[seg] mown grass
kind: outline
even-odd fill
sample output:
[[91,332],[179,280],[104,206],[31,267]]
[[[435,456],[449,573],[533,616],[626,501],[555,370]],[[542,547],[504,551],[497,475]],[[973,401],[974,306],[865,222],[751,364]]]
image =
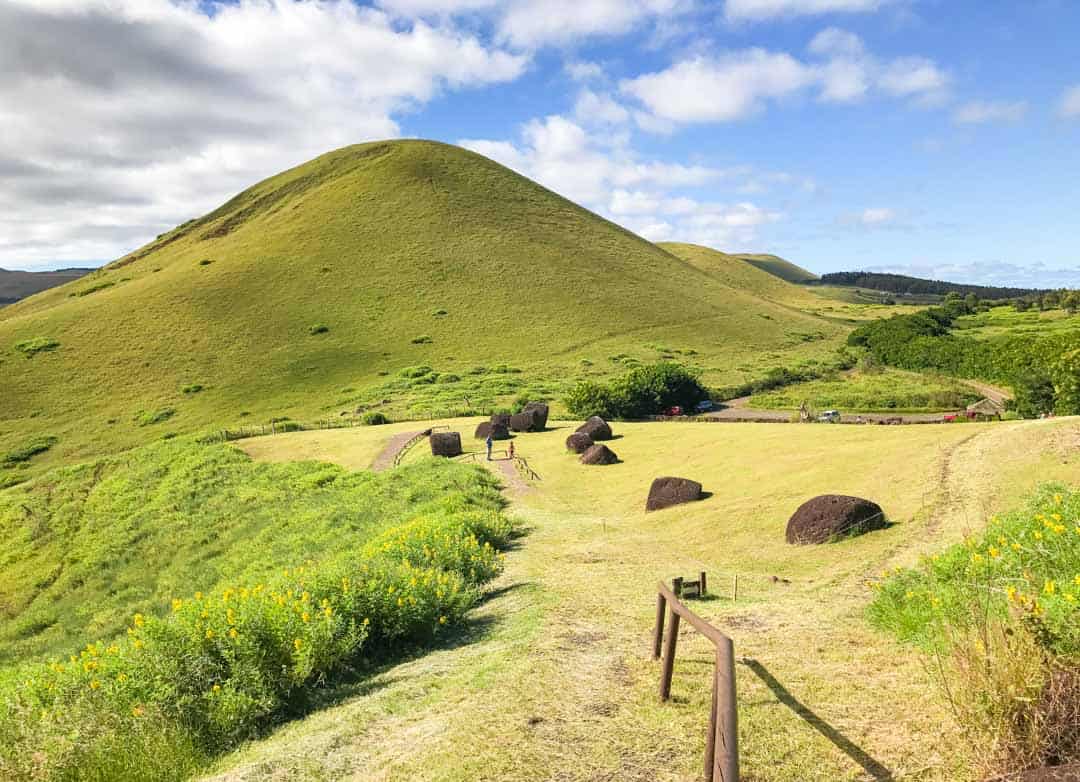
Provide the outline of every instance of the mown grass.
[[[506,364],[522,369],[521,383],[558,392],[568,380],[622,374],[625,361],[656,362],[673,348],[714,386],[752,379],[771,367],[827,357],[850,329],[842,313],[816,313],[825,302],[744,263],[742,282],[688,263],[473,153],[440,144],[406,141],[349,146],[259,184],[206,217],[190,221],[74,286],[52,290],[0,310],[0,421],[0,452],[34,435],[55,434],[62,442],[31,467],[31,472],[140,445],[151,435],[133,420],[137,412],[175,408],[170,428],[182,435],[237,424],[242,413],[259,424],[279,416],[311,421],[391,399],[384,411],[393,419],[463,411],[506,402],[523,389],[495,384],[401,388],[381,397],[378,390],[403,367],[425,364],[467,380],[472,367]],[[20,362],[16,345],[40,338],[62,344]],[[67,294],[127,278],[126,282],[81,298]],[[180,390],[196,380],[214,393],[185,396]],[[765,298],[746,286],[751,279],[775,292]]]
[[748,406],[762,409],[797,410],[804,401],[817,410],[838,409],[844,412],[939,412],[963,410],[967,405],[979,400],[981,395],[963,382],[946,376],[883,369],[870,372],[835,373],[830,377],[814,380],[751,396]]
[[[957,782],[974,779],[971,751],[915,654],[868,624],[863,613],[874,594],[864,585],[867,575],[909,564],[974,531],[994,512],[1004,511],[1041,479],[1080,481],[1074,458],[1076,423],[1064,420],[960,427],[814,427],[689,423],[615,425],[618,466],[586,468],[564,449],[573,422],[551,421],[549,432],[517,436],[514,446],[542,476],[525,493],[515,494],[514,511],[531,529],[526,546],[509,554],[497,597],[478,610],[473,643],[387,669],[361,698],[345,691],[340,702],[220,761],[212,778],[225,782],[256,781],[270,774],[308,778],[343,778],[376,774],[385,779],[495,780],[698,779],[703,750],[713,657],[712,646],[691,631],[680,635],[673,702],[657,704],[658,665],[649,659],[655,580],[707,570],[715,598],[692,605],[735,638],[738,669],[743,774],[763,782],[853,782],[873,777]],[[881,502],[894,526],[826,547],[795,547],[783,543],[786,518],[807,497],[828,492],[857,494]],[[290,449],[357,463],[372,459],[383,445],[364,430],[299,433],[248,441],[283,459]],[[650,481],[667,473],[701,480],[712,495],[702,502],[648,515],[642,509]],[[468,450],[481,450],[472,419],[452,422]],[[386,438],[416,427],[395,423],[378,433]],[[739,602],[730,601],[732,576],[739,573]],[[419,446],[408,462],[431,462]]]
[[[0,774],[6,779],[113,779],[182,779],[215,753],[256,735],[274,721],[303,711],[314,689],[332,677],[426,643],[459,622],[480,596],[479,588],[503,567],[496,548],[506,544],[513,529],[485,472],[452,464],[433,464],[381,478],[312,463],[284,467],[255,464],[230,449],[176,442],[142,449],[126,463],[93,466],[94,482],[75,518],[64,520],[82,533],[64,542],[63,580],[39,602],[71,606],[72,597],[91,598],[93,585],[105,592],[95,596],[95,612],[129,625],[124,634],[88,625],[76,610],[66,617],[64,637],[45,647],[19,649],[20,662],[0,670]],[[210,495],[182,512],[190,532],[223,527],[213,512],[192,513],[192,507],[218,508],[240,491],[245,512],[264,521],[254,536],[239,536],[214,564],[219,571],[202,583],[194,579],[207,568],[181,568],[185,580],[177,591],[169,576],[179,563],[146,573],[145,558],[167,540],[170,558],[185,559],[179,536],[162,528],[163,507],[153,501],[140,521],[130,506],[125,514],[115,501],[117,482],[168,504],[163,477],[192,486],[192,469],[215,482]],[[46,501],[78,506],[67,492],[86,489],[69,471],[1,496],[0,519],[11,521],[11,507],[24,508],[35,487],[66,488]],[[137,612],[138,596],[115,586],[141,582],[154,594],[149,613]],[[24,544],[6,559],[19,570],[35,563]],[[297,502],[281,508],[279,484],[288,475]],[[92,555],[93,543],[123,552],[108,558]],[[171,611],[159,601],[163,588],[172,586]],[[136,545],[124,548],[120,528],[135,536]],[[59,654],[80,634],[81,651]],[[94,494],[98,483],[112,484],[112,492]],[[46,629],[24,623],[23,636]],[[108,522],[93,519],[93,511],[107,513]],[[318,508],[319,522],[307,515]]]

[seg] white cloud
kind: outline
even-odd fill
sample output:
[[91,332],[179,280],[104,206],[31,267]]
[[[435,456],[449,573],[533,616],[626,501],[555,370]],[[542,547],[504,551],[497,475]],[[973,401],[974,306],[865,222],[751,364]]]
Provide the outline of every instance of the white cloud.
[[1067,89],[1062,97],[1059,109],[1060,115],[1065,118],[1075,118],[1080,117],[1080,83]]
[[603,66],[596,62],[584,61],[576,61],[565,64],[564,69],[573,81],[583,82],[604,80],[606,74]]
[[943,99],[949,82],[948,76],[931,60],[920,57],[905,57],[893,61],[887,66],[879,79],[879,85],[886,92],[896,96],[905,97],[914,96],[928,102],[935,102]]
[[[701,56],[679,62],[666,69],[621,82],[620,91],[640,101],[649,116],[662,123],[727,122],[745,118],[761,111],[772,101],[794,98],[809,91],[816,91],[818,99],[825,102],[843,103],[859,101],[875,90],[884,95],[903,98],[926,104],[940,103],[947,95],[949,76],[932,61],[917,57],[906,57],[883,62],[869,53],[859,36],[836,28],[829,28],[817,34],[808,46],[810,53],[825,59],[802,61],[786,53],[771,52],[756,48],[712,58]],[[647,130],[647,124],[639,120],[638,125]]]
[[865,44],[858,35],[835,27],[831,27],[823,30],[814,37],[808,47],[810,52],[821,56],[862,57],[866,51]]
[[601,95],[589,90],[583,90],[579,95],[576,102],[574,112],[576,118],[580,121],[587,124],[606,124],[617,125],[626,123],[630,120],[631,114],[626,108],[607,95]]
[[523,70],[525,58],[485,46],[471,36],[421,23],[402,26],[382,12],[341,0],[314,3],[289,0],[248,0],[216,7],[213,17],[201,13],[194,3],[157,0],[54,0],[48,2],[0,2],[0,150],[18,150],[17,162],[0,157],[4,186],[0,191],[0,265],[31,267],[49,262],[114,258],[185,219],[206,211],[255,181],[338,146],[399,134],[395,115],[413,110],[443,91],[513,79]]
[[960,106],[953,112],[953,121],[959,124],[982,124],[998,122],[1018,122],[1023,119],[1029,107],[1026,101],[1009,102],[1003,101],[971,101]]
[[877,11],[886,5],[889,0],[725,0],[725,14],[728,19],[734,21],[756,21],[833,13],[863,13]]
[[660,118],[677,122],[720,122],[740,119],[761,110],[768,99],[777,99],[794,94],[815,82],[814,71],[786,53],[771,53],[761,49],[752,49],[715,60],[703,57],[683,61],[663,71],[623,81],[620,86],[623,92],[638,99],[655,115]]
[[534,49],[551,45],[566,45],[587,37],[621,35],[651,23],[666,25],[674,18],[693,7],[693,0],[377,0],[379,6],[401,17],[410,18],[448,17],[479,13],[491,19],[499,40],[521,49]]
[[796,179],[787,174],[757,173],[747,168],[727,169],[643,159],[630,148],[623,136],[614,136],[604,129],[592,134],[583,126],[566,117],[554,115],[525,124],[519,145],[504,141],[462,140],[462,145],[489,156],[653,241],[673,238],[720,247],[744,246],[755,242],[759,228],[784,218],[780,212],[745,201],[734,203],[702,201],[678,191],[718,181],[733,181],[752,176],[785,187]]
[[895,209],[886,207],[871,207],[858,212],[842,214],[837,218],[837,222],[840,226],[861,231],[884,230],[903,230],[910,229],[911,225],[904,220],[902,214]]

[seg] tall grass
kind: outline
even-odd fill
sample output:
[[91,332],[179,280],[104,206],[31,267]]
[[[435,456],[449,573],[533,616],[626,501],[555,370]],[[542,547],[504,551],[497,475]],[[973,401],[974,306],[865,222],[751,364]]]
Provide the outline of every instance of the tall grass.
[[1057,486],[1043,487],[1026,509],[992,519],[984,534],[925,559],[917,568],[887,573],[872,585],[877,593],[868,612],[873,623],[927,652],[932,674],[989,771],[1009,771],[1080,759],[1080,493]]

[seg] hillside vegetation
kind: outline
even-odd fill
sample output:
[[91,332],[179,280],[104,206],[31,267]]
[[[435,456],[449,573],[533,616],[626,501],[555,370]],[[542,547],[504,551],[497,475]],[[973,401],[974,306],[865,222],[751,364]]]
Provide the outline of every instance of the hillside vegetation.
[[0,777],[7,779],[182,779],[215,754],[304,709],[327,679],[356,674],[377,660],[393,659],[450,631],[479,600],[481,587],[503,567],[498,550],[513,532],[490,474],[446,461],[402,469],[391,474],[351,473],[325,463],[258,464],[231,448],[176,440],[82,467],[61,469],[23,487],[0,493],[0,529],[7,540],[0,582],[3,611],[0,681]]
[[34,436],[57,437],[53,448],[29,461],[29,472],[130,447],[158,436],[286,416],[308,420],[380,404],[392,417],[433,415],[483,409],[525,391],[555,397],[566,378],[622,372],[626,362],[677,356],[703,370],[705,381],[737,382],[798,357],[827,355],[842,339],[848,327],[753,292],[684,261],[477,154],[429,141],[369,143],[339,150],[269,179],[76,283],[51,290],[0,311],[0,454],[19,449]]

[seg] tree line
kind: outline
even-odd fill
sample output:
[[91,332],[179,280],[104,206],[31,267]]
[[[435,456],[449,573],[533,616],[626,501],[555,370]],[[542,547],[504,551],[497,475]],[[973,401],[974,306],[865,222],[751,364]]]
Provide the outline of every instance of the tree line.
[[953,292],[962,296],[973,294],[981,299],[999,300],[1037,297],[1050,291],[1015,287],[1008,287],[973,285],[925,279],[896,274],[858,271],[829,273],[822,275],[819,280],[809,284],[833,285],[864,288],[902,295],[931,295],[944,296]]

